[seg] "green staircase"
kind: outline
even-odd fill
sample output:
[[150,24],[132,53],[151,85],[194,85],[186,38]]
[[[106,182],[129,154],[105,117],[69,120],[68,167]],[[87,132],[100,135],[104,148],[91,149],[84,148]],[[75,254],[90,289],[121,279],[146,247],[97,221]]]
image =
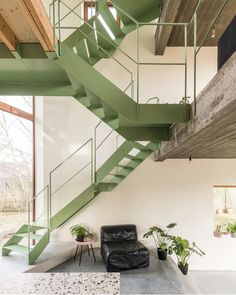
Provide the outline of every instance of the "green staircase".
[[[95,174],[95,182],[81,193],[79,195],[66,205],[54,215],[50,217],[50,224],[47,226],[41,226],[40,223],[47,224],[47,220],[36,221],[30,224],[25,224],[2,246],[2,255],[6,256],[13,252],[19,252],[28,256],[28,263],[33,264],[43,251],[48,244],[51,232],[62,225],[81,209],[102,192],[110,192],[120,183],[137,167],[155,150],[159,148],[159,143],[149,143],[145,145],[136,142],[124,141],[117,149],[105,162],[102,166],[98,168]],[[48,218],[48,212],[47,211],[44,218]],[[132,155],[132,151],[136,153]],[[53,197],[49,196],[50,200]]]
[[[149,22],[159,17],[161,8],[161,1],[155,0],[141,1],[133,5],[132,1],[111,1],[114,5],[118,4],[122,11],[127,12],[130,16],[128,17],[118,9],[117,13],[124,25],[121,29],[111,13],[107,5],[107,1],[103,0],[98,1],[97,14],[77,29],[64,41],[60,45],[60,57],[57,63],[65,70],[76,93],[74,97],[88,109],[126,139],[132,141],[167,141],[170,137],[170,126],[174,123],[186,123],[189,119],[189,106],[184,104],[140,104],[136,102],[123,91],[116,86],[94,69],[94,65],[103,58],[111,58],[113,54],[126,35],[126,34],[138,28],[136,24],[130,17],[141,22]],[[109,34],[101,22],[101,17],[112,33]]]
[[[102,192],[110,192],[117,186],[154,151],[158,150],[160,142],[169,140],[170,134],[170,128],[173,123],[184,123],[188,121],[190,110],[189,105],[183,104],[141,104],[135,101],[124,92],[99,73],[93,66],[103,58],[111,58],[126,35],[137,28],[136,21],[143,22],[149,22],[160,16],[162,0],[129,1],[125,0],[112,0],[113,6],[119,5],[117,12],[124,26],[121,28],[116,21],[107,6],[107,0],[98,0],[96,15],[77,29],[64,41],[59,43],[59,55],[55,62],[57,66],[65,71],[73,89],[74,97],[77,100],[126,140],[116,150],[98,169],[93,169],[92,182],[83,192],[78,194],[75,198],[53,215],[51,211],[52,195],[48,186],[43,192],[47,191],[47,207],[42,220],[30,221],[22,226],[5,244],[2,249],[2,255],[6,256],[15,251],[27,255],[29,264],[33,264],[43,251],[49,242],[51,232],[62,225],[87,204]],[[102,24],[101,19],[108,25],[112,34],[108,32]],[[96,153],[96,149],[91,155],[91,166]],[[147,145],[137,141],[148,141]]]

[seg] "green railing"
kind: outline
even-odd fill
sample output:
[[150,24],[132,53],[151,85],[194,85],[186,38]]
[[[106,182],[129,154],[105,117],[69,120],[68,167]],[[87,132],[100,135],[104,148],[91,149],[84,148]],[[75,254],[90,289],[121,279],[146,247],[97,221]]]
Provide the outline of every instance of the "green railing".
[[[224,0],[209,28],[208,27],[202,40],[197,40],[197,29],[198,25],[197,20],[197,16],[203,0],[198,1],[194,12],[189,22],[179,23],[166,23],[158,21],[159,22],[140,22],[133,17],[112,1],[107,1],[112,4],[116,10],[123,14],[133,22],[136,26],[136,58],[132,57],[123,50],[112,40],[98,31],[82,18],[75,10],[78,8],[83,6],[85,0],[81,1],[75,6],[72,8],[62,0],[54,0],[50,5],[50,14],[53,20],[54,35],[56,39],[56,31],[58,31],[58,42],[54,42],[58,45],[58,54],[60,54],[61,30],[68,29],[77,29],[80,27],[63,27],[60,23],[73,13],[75,15],[81,20],[81,24],[85,23],[93,28],[97,35],[99,35],[114,46],[121,53],[136,65],[136,82],[131,77],[130,88],[132,84],[132,97],[134,100],[134,81],[136,85],[136,97],[135,99],[137,103],[137,117],[139,113],[140,93],[140,68],[147,65],[154,66],[184,66],[184,86],[183,97],[187,98],[189,93],[188,92],[189,79],[188,74],[188,38],[191,26],[193,26],[193,51],[194,55],[193,70],[193,96],[194,114],[196,114],[197,107],[196,103],[197,99],[197,57],[200,50],[204,44],[208,36],[221,14],[228,1],[229,0]],[[146,62],[141,61],[140,46],[140,30],[141,26],[169,26],[173,27],[178,26],[183,27],[184,50],[185,50],[183,62],[170,63]],[[61,7],[64,5],[69,11],[61,18]],[[98,11],[98,1],[91,1],[95,6],[95,10]],[[132,72],[123,64],[117,60],[115,60],[130,72]],[[102,51],[105,51],[101,46],[97,44]],[[85,37],[88,38],[88,37],[85,33]],[[110,54],[109,57],[113,58]],[[57,15],[57,21],[55,20]],[[132,73],[133,77],[134,73]]]
[[[57,208],[54,210],[53,204],[58,204],[58,197],[60,198],[60,195],[55,198],[55,195],[61,193],[68,196],[64,201],[68,203],[79,195],[77,189],[74,195],[73,192],[63,192],[62,189],[66,187],[67,183],[73,185],[72,180],[77,181],[76,179],[80,176],[82,172],[88,171],[88,177],[86,177],[86,181],[89,181],[88,186],[94,184],[94,158],[93,154],[94,150],[93,145],[93,139],[91,138],[78,148],[70,155],[53,169],[49,174],[49,189],[50,215],[49,213],[50,218],[58,212],[54,211],[61,211]],[[88,154],[89,160],[85,159],[84,161],[84,153]],[[76,185],[80,184],[79,180]],[[79,167],[81,163],[83,167]],[[62,206],[65,206],[64,202]],[[78,163],[76,162],[78,159]],[[68,195],[71,194],[72,196]],[[82,155],[79,154],[82,153]],[[87,179],[90,178],[90,180]]]
[[[106,125],[105,124],[102,120],[95,126],[94,131],[94,173],[95,185],[97,182],[96,176],[97,166],[97,154],[99,150],[107,141],[111,136],[111,135],[115,134],[115,140],[114,144],[115,148],[116,149],[112,150],[111,154],[118,150],[119,146],[119,139],[122,139],[123,141],[122,143],[126,140],[119,134],[112,129],[106,134],[99,144],[97,144],[98,140],[98,129],[102,124]],[[147,98],[146,104],[150,103],[151,101],[155,101],[156,105],[157,104],[160,102],[160,98],[156,96],[148,99]],[[116,170],[118,173],[118,166],[116,166]],[[108,158],[108,157],[103,161],[105,162]],[[103,163],[100,164],[100,165],[101,166]]]
[[[136,58],[132,57],[119,47],[115,42],[104,35],[95,28],[79,14],[75,10],[84,4],[85,0],[82,1],[72,8],[62,0],[54,0],[50,5],[51,9],[54,11],[53,16],[53,24],[54,32],[58,31],[58,43],[61,44],[61,30],[71,30],[78,29],[82,35],[90,41],[96,44],[99,48],[101,50],[114,60],[127,71],[130,75],[130,82],[127,87],[127,88],[131,87],[131,96],[137,103],[137,117],[139,114],[140,92],[140,67],[149,65],[152,66],[185,66],[185,79],[184,92],[183,96],[187,98],[187,85],[188,81],[187,74],[187,29],[188,23],[151,23],[139,22],[125,11],[119,7],[111,1],[107,1],[112,3],[114,7],[128,17],[131,21],[135,23],[137,28],[137,51]],[[142,62],[140,54],[140,27],[145,25],[152,26],[183,26],[184,30],[185,50],[185,60],[180,63],[172,63],[150,62]],[[136,81],[134,79],[134,73],[130,70],[125,65],[115,58],[110,54],[103,48],[86,34],[79,29],[79,27],[67,26],[62,26],[61,22],[67,18],[71,14],[76,15],[80,20],[82,22],[86,24],[93,29],[96,34],[102,37],[119,51],[124,56],[136,65]],[[62,6],[66,7],[70,11],[60,18]],[[136,94],[136,98],[134,98],[134,82],[136,82]],[[97,1],[95,1],[95,7],[97,12]],[[60,55],[60,45],[57,53]],[[55,20],[55,15],[57,15],[59,19]]]

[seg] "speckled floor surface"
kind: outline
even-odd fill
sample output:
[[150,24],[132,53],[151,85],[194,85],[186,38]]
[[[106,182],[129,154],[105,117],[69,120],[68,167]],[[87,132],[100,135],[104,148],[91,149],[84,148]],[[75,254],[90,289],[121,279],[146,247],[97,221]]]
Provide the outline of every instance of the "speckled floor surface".
[[112,295],[119,294],[119,273],[22,273],[24,274],[4,275],[0,275],[0,294],[35,294],[52,295],[56,294],[61,295],[71,294],[92,295],[107,294]]

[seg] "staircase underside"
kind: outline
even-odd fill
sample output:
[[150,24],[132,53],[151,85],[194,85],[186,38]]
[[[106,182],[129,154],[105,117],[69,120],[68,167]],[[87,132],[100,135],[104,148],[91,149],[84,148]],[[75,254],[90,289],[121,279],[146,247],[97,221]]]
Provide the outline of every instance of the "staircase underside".
[[164,160],[168,158],[189,158],[189,157],[202,159],[209,158],[236,158],[236,81],[235,77],[236,69],[236,51],[197,98],[197,116],[185,125],[177,124],[172,128],[172,136],[170,141],[162,144],[157,158],[155,159],[158,161]]

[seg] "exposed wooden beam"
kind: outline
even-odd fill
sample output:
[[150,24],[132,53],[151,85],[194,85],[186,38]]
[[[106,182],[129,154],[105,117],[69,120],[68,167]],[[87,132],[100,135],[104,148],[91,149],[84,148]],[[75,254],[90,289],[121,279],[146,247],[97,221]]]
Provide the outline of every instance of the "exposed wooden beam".
[[[157,26],[155,37],[156,42],[155,43],[155,54],[158,55],[163,55],[166,47],[168,43],[172,30],[173,26]],[[174,23],[181,3],[181,0],[165,0],[161,17],[160,18],[160,22],[167,23]]]
[[33,122],[34,121],[34,117],[33,114],[28,113],[22,110],[5,103],[1,102],[0,103],[0,110],[7,112],[11,114],[13,114],[19,117],[29,120]]
[[17,41],[16,37],[9,26],[8,25],[2,16],[0,14],[0,38],[5,44],[8,48],[9,50],[14,51],[16,50],[16,41]]
[[26,20],[29,24],[45,51],[55,51],[54,45],[53,34],[53,30],[49,20],[43,4],[41,0],[36,1],[34,0],[19,0],[19,3]]

